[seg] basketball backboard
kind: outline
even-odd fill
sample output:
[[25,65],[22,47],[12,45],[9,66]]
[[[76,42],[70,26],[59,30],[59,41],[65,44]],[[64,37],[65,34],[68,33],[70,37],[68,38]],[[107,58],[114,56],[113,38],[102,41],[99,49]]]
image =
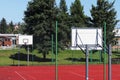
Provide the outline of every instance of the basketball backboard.
[[71,47],[72,45],[71,49],[74,50],[80,50],[80,48],[83,49],[85,49],[85,45],[88,45],[89,47],[89,49],[99,50],[103,49],[101,48],[102,46],[102,29],[98,28],[72,28],[71,31],[71,36],[72,34],[71,40],[71,44],[72,42]]
[[31,35],[19,35],[18,40],[18,44],[21,45],[32,45],[33,43],[33,36]]

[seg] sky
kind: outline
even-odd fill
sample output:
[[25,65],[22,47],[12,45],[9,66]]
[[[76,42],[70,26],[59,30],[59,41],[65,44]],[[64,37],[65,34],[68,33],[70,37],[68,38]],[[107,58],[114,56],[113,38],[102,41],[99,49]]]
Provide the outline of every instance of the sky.
[[[32,1],[30,0],[0,0],[0,20],[4,17],[6,20],[8,24],[10,21],[13,21],[14,23],[23,22],[24,14],[24,12],[26,9],[29,1]],[[91,4],[96,5],[96,1],[98,0],[80,0],[82,5],[83,7],[84,5],[84,11],[85,15],[90,16],[91,16],[90,13],[91,5],[93,5]],[[116,0],[115,5],[114,4],[115,9],[117,12],[117,17],[116,15],[117,19],[119,19],[120,20],[120,8],[119,10],[120,4],[120,0]],[[72,2],[74,2],[74,0],[66,0],[66,2],[68,9],[69,9]],[[57,5],[59,5],[60,0],[56,0]],[[119,23],[117,26],[118,27],[120,27],[120,21]],[[114,0],[108,0],[110,2]]]

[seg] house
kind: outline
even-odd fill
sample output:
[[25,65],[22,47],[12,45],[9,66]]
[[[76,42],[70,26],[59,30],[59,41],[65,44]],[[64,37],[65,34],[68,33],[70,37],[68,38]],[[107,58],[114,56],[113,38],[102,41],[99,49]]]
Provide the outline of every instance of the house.
[[120,49],[120,29],[119,28],[114,30],[116,32],[115,37],[115,38],[117,41],[116,45],[112,46],[113,51],[114,50],[116,50]]
[[15,47],[16,46],[18,42],[18,38],[19,34],[0,34],[0,48],[5,48],[3,47],[10,48]]

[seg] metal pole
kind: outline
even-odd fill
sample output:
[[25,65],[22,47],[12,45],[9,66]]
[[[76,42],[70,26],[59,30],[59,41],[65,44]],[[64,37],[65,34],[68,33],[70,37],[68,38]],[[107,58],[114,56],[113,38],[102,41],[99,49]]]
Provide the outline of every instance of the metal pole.
[[108,62],[109,60],[108,65],[108,80],[112,80],[112,73],[111,60],[112,53],[111,49],[111,45],[109,45],[109,52],[108,50],[109,54],[108,52],[109,57],[107,58],[109,59]]
[[99,51],[100,57],[100,64],[102,61],[102,51],[101,50]]
[[52,50],[52,64],[53,62],[53,33],[51,37],[52,37],[52,46],[51,44]]
[[20,45],[18,48],[18,66],[20,66]]
[[86,45],[86,80],[90,79],[89,78],[88,74],[89,72],[89,68],[88,70],[89,64],[89,54],[88,45]]
[[28,63],[27,64],[29,67],[29,44],[28,46],[28,50],[27,61]]
[[32,66],[34,61],[33,49],[33,44],[32,46]]
[[55,70],[56,75],[56,79],[54,80],[58,80],[58,66],[57,59],[58,61],[57,56],[58,55],[57,51],[58,53],[57,48],[58,42],[57,44],[58,38],[57,37],[58,27],[57,29],[58,25],[58,22],[56,20],[56,57],[55,55],[56,59],[56,63],[55,61],[56,67],[55,65],[56,70],[55,68],[56,72]]
[[74,59],[74,54],[73,56],[74,51],[72,49],[72,57],[71,55],[72,59],[72,65],[74,61],[73,57]]
[[90,52],[90,62],[92,63],[93,62],[92,57],[92,49]]
[[106,80],[106,22],[104,22],[104,80]]

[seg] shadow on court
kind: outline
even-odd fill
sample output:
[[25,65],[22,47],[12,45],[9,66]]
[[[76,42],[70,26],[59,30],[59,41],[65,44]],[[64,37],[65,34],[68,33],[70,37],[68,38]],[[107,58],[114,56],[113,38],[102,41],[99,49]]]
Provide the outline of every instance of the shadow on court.
[[[44,59],[39,57],[35,55],[29,54],[29,60],[29,61],[38,62],[51,62],[52,59],[48,58]],[[12,55],[8,58],[10,58],[15,60],[26,61],[27,61],[27,57],[28,55],[23,53],[18,53],[20,54],[17,53]]]
[[[66,60],[77,62],[85,62],[86,60],[86,58],[66,58]],[[97,59],[92,59],[93,62],[99,62],[101,60]],[[89,57],[89,62],[91,60]]]

